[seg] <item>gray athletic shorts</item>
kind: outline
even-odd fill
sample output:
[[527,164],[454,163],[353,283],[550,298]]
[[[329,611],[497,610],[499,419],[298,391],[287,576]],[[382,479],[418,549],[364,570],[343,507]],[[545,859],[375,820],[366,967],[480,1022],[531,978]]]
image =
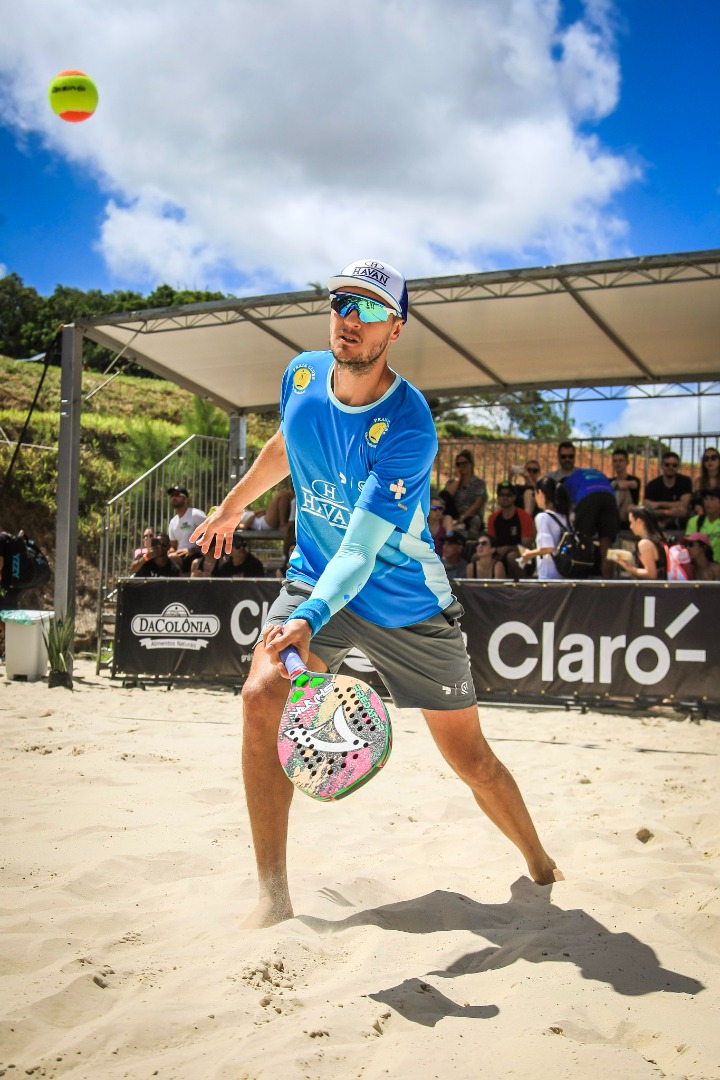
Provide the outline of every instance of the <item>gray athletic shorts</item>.
[[[421,622],[400,628],[389,628],[370,623],[343,607],[312,639],[311,650],[326,663],[330,672],[336,672],[351,649],[358,648],[365,654],[381,676],[395,705],[399,707],[450,711],[474,705],[476,701],[469,660],[462,637],[459,620],[463,613],[462,605],[456,599],[445,611]],[[299,580],[285,580],[280,594],[269,610],[265,625],[280,625],[293,616],[294,609],[313,592],[311,586]]]

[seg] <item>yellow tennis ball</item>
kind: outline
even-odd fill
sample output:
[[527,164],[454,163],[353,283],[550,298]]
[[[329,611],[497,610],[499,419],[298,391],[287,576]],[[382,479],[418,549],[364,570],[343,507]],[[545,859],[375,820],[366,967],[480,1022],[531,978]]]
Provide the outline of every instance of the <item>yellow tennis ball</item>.
[[49,101],[54,112],[62,119],[69,122],[81,122],[93,115],[98,103],[98,93],[95,85],[91,78],[82,71],[69,69],[61,72],[51,81],[49,88]]

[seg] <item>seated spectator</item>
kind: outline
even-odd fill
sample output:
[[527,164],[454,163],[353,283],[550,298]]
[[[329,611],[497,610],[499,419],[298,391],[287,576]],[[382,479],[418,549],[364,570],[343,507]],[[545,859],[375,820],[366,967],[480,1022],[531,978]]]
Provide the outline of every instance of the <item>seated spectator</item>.
[[565,440],[558,445],[558,461],[559,467],[548,475],[557,482],[563,481],[568,478],[575,470],[575,447],[571,441]]
[[534,558],[538,559],[537,574],[538,580],[563,580],[556,566],[552,556],[557,547],[563,533],[568,527],[568,516],[570,508],[569,496],[564,484],[558,483],[551,477],[544,477],[538,482],[536,495],[539,511],[535,519],[536,537],[534,547],[522,553],[523,564]]
[[520,558],[519,544],[526,548],[534,545],[535,527],[532,517],[525,510],[515,506],[515,489],[510,481],[501,481],[497,487],[497,496],[500,508],[489,516],[487,531],[495,543],[497,556],[503,563],[507,576],[516,580],[525,575],[524,568],[517,565]]
[[716,447],[707,447],[703,453],[701,461],[701,468],[699,480],[693,491],[691,504],[693,513],[699,515],[704,512],[703,497],[705,491],[715,488],[720,488],[720,454]]
[[168,526],[168,535],[170,539],[170,557],[180,572],[189,575],[193,560],[202,555],[199,546],[189,543],[189,538],[198,526],[206,520],[206,514],[201,510],[191,506],[187,487],[176,484],[167,489],[174,512]]
[[143,561],[133,576],[144,577],[177,577],[180,572],[169,556],[170,540],[168,534],[161,533],[152,538],[151,546],[143,557]]
[[213,572],[219,561],[209,552],[204,555],[202,554],[192,562],[190,574],[191,577],[208,577],[212,576]]
[[292,543],[285,554],[282,566],[275,570],[275,576],[283,580],[286,578],[292,555],[296,545]]
[[663,454],[661,462],[661,475],[649,482],[646,487],[644,505],[655,513],[660,529],[684,530],[691,511],[692,483],[689,477],[679,472],[680,462],[678,455],[672,451],[668,451]]
[[476,537],[483,526],[483,513],[487,498],[487,487],[484,480],[474,475],[474,464],[472,454],[465,450],[457,454],[455,462],[455,478],[448,482],[442,494],[447,493],[454,501],[456,513],[455,525],[458,529],[464,528],[471,537]]
[[612,462],[613,476],[611,482],[615,491],[621,525],[627,528],[629,511],[633,505],[638,505],[640,501],[641,484],[639,478],[628,473],[629,459],[627,449],[620,447],[615,447],[612,453]]
[[504,579],[506,575],[502,560],[498,558],[494,542],[489,533],[484,532],[478,537],[471,560],[467,563],[466,577],[480,579]]
[[687,531],[706,534],[712,547],[714,560],[720,563],[720,487],[716,487],[705,490],[702,498],[703,512],[690,518],[687,522]]
[[652,510],[642,505],[631,509],[629,515],[629,526],[638,543],[633,564],[622,563],[622,568],[634,578],[650,580],[666,580],[667,574],[666,539]]
[[150,528],[145,528],[142,535],[142,542],[143,546],[137,547],[134,552],[132,561],[129,568],[129,574],[134,575],[144,561],[144,557],[152,543],[152,540],[155,534],[154,530]]
[[720,561],[713,558],[713,549],[709,538],[706,534],[699,532],[693,532],[686,535],[682,542],[687,548],[693,565],[695,581],[720,581]]
[[464,552],[467,541],[466,536],[457,530],[451,530],[443,540],[443,553],[442,562],[449,579],[462,578],[466,577],[467,566],[464,556]]
[[443,554],[443,540],[452,527],[453,520],[447,510],[444,494],[441,494],[431,499],[428,515],[428,527],[433,540],[436,553],[442,558]]
[[574,510],[574,523],[577,530],[592,538],[598,537],[601,560],[601,572],[603,578],[612,578],[614,574],[614,566],[607,558],[607,552],[614,542],[620,527],[619,513],[614,489],[609,479],[599,470],[592,468],[576,468],[571,475],[562,481]]
[[256,578],[264,576],[264,568],[262,562],[248,550],[247,540],[242,531],[236,530],[233,535],[231,554],[223,559],[213,572],[213,577],[244,578]]
[[538,513],[535,497],[536,488],[541,472],[541,467],[537,459],[529,459],[524,466],[512,466],[512,473],[515,478],[514,485],[516,506],[523,509],[533,518]]
[[279,531],[286,530],[291,520],[292,504],[294,500],[294,491],[290,488],[275,492],[267,508],[254,511],[249,510],[244,513],[239,525],[239,529],[255,531]]

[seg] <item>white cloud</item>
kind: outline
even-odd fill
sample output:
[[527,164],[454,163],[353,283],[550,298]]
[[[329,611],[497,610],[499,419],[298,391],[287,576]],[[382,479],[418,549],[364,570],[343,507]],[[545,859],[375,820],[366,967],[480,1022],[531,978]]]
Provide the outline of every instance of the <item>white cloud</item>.
[[[612,210],[613,198],[638,176],[635,164],[609,151],[579,123],[606,116],[617,103],[619,77],[607,0],[587,0],[585,16],[569,28],[559,25],[560,0],[367,0],[353,9],[325,0],[302,4],[282,0],[263,6],[252,0],[160,0],[113,5],[83,0],[59,8],[48,0],[27,0],[4,11],[0,58],[6,88],[0,115],[17,129],[40,132],[49,147],[93,171],[108,194],[107,215],[97,240],[111,271],[124,280],[206,285],[247,292],[249,282],[263,287],[302,286],[361,254],[376,254],[402,267],[409,276],[486,269],[528,259],[551,263],[621,254],[625,224]],[[50,77],[65,67],[80,67],[94,77],[101,97],[96,115],[83,125],[64,124],[51,114],[45,97]]]
[[[669,435],[720,431],[720,396],[637,399],[628,402],[620,415],[609,427],[607,434]],[[665,388],[657,387],[655,391],[660,392]]]

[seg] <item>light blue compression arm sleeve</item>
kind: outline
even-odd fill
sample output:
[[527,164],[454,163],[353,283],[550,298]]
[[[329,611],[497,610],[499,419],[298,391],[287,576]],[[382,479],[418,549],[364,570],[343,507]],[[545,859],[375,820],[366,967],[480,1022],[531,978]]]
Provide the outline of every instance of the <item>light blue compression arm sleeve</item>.
[[310,597],[299,605],[292,617],[305,619],[310,625],[313,635],[338,611],[360,592],[370,576],[378,553],[395,529],[393,524],[362,508],[354,508],[348,528],[338,550],[329,562],[316,584]]

